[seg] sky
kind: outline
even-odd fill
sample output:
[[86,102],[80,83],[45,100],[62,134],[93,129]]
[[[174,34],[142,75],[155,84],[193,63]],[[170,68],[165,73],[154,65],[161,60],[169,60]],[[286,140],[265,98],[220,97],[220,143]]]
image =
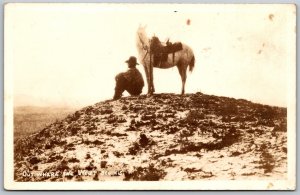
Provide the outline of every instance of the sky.
[[[146,31],[149,37],[156,35],[161,40],[180,41],[188,45],[193,49],[196,60],[194,71],[188,74],[186,85],[186,93],[201,92],[207,94],[245,99],[259,103],[287,107],[289,84],[289,78],[293,73],[291,67],[295,66],[295,8],[291,5],[177,5],[95,4],[44,4],[6,4],[5,9],[5,43],[4,48],[5,68],[10,70],[4,74],[12,74],[6,82],[10,82],[14,100],[14,106],[67,106],[78,107],[87,106],[113,97],[115,84],[114,78],[116,74],[127,70],[126,60],[131,56],[138,56],[136,45],[136,32],[139,25],[146,26]],[[181,93],[181,80],[176,67],[168,69],[154,69],[154,82],[157,93]],[[143,68],[141,64],[138,68],[145,77]],[[147,91],[147,85],[143,90],[144,95]]]

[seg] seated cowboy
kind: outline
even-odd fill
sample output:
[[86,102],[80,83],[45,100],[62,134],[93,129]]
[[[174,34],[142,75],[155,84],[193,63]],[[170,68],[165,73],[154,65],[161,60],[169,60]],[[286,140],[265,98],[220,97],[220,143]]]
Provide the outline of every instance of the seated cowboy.
[[119,73],[115,78],[116,82],[115,93],[113,99],[115,100],[121,98],[122,94],[125,90],[131,95],[135,95],[136,96],[141,94],[142,92],[142,88],[144,87],[144,83],[142,75],[136,67],[136,65],[138,65],[136,57],[132,56],[125,62],[128,64],[128,68],[130,68],[125,72]]

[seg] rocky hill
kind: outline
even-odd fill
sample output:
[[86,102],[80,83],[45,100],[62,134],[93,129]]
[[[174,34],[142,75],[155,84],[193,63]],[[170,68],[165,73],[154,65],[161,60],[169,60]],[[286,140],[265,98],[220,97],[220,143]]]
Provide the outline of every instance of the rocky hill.
[[82,109],[68,116],[63,120],[53,123],[40,131],[27,137],[16,141],[14,151],[15,181],[79,181],[130,180],[187,180],[220,179],[285,179],[287,175],[287,108],[274,107],[258,104],[245,100],[214,96],[197,93],[180,96],[172,94],[157,94],[152,96],[126,97],[116,101],[108,100]]

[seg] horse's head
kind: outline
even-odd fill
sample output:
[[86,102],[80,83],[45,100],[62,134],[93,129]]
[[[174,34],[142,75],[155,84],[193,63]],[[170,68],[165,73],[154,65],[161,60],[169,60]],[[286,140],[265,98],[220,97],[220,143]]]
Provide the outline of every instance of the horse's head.
[[143,35],[146,36],[146,27],[148,26],[144,25],[146,26],[143,26],[140,24],[137,30],[137,32],[139,35]]
[[144,48],[149,47],[149,40],[146,33],[146,26],[141,26],[141,24],[138,28],[137,33],[137,38],[136,36],[137,42],[137,47],[140,49],[146,49]]

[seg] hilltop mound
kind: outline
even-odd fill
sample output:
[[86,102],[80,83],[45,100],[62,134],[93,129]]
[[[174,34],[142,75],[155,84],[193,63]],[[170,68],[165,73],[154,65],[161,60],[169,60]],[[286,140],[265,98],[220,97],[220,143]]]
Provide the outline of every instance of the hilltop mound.
[[140,180],[186,180],[209,179],[258,179],[272,177],[272,179],[284,179],[287,175],[287,125],[286,120],[287,112],[286,108],[273,107],[254,103],[246,100],[206,95],[201,93],[182,95],[158,94],[152,96],[126,97],[116,101],[108,100],[82,109],[68,116],[64,120],[56,122],[38,132],[27,137],[16,141],[14,153],[16,181],[43,181]]

